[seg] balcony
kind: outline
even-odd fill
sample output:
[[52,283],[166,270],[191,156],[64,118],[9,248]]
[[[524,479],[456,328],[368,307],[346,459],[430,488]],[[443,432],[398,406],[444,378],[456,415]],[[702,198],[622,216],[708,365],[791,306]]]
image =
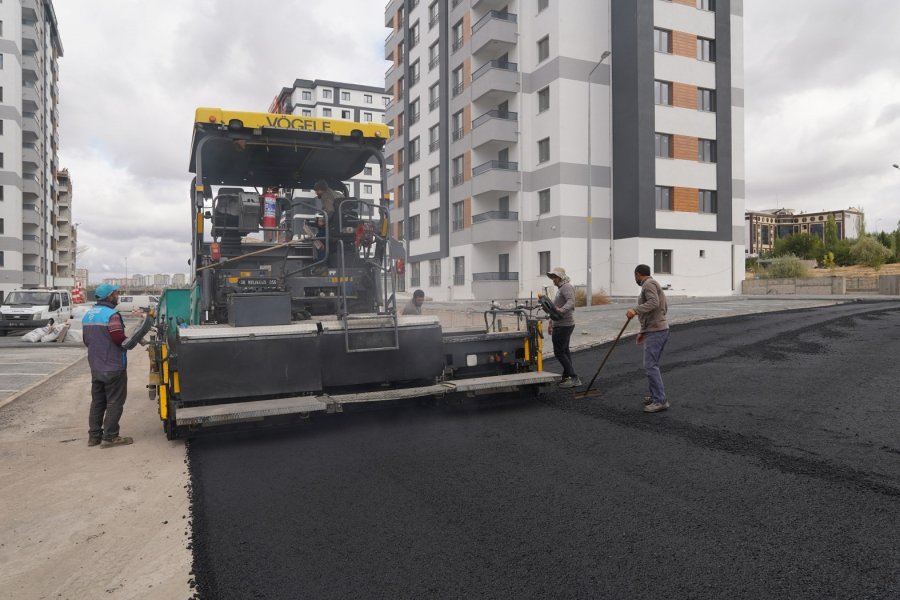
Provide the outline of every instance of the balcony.
[[518,141],[518,116],[517,112],[503,111],[494,109],[480,116],[472,122],[472,148],[476,149],[486,145],[494,143],[505,146]]
[[517,298],[519,289],[518,272],[479,272],[472,275],[472,287],[474,298],[478,300],[508,299]]
[[38,180],[37,177],[25,175],[23,178],[23,193],[26,195],[31,195],[39,198],[42,194],[42,189]]
[[491,211],[472,216],[472,243],[499,242],[517,242],[519,238],[519,232],[518,213],[509,211]]
[[34,112],[26,111],[22,113],[23,134],[23,138],[25,132],[27,132],[37,136],[41,135],[41,130],[40,125],[37,119],[37,114]]
[[394,85],[401,75],[402,73],[402,69],[392,66],[385,72],[385,89],[387,94],[393,94]]
[[473,56],[482,53],[489,53],[496,55],[510,50],[517,43],[517,15],[508,13],[491,10],[482,17],[472,26],[471,47]]
[[37,168],[41,163],[41,157],[38,151],[36,143],[25,143],[22,147],[22,157],[23,167],[31,169]]
[[473,180],[472,195],[478,195],[493,191],[518,191],[520,184],[520,174],[516,162],[492,160],[475,167],[472,172]]
[[42,216],[38,211],[36,205],[32,204],[23,204],[22,218],[23,224],[40,226],[42,223]]
[[42,72],[40,68],[35,54],[24,54],[22,57],[23,79],[30,80],[36,80]]
[[42,103],[42,100],[33,84],[25,83],[22,90],[23,110],[30,112],[36,111]]
[[471,7],[472,9],[485,10],[498,10],[503,8],[508,2],[508,0],[472,0]]
[[404,4],[403,0],[391,0],[387,5],[385,9],[385,27],[394,27],[394,21],[396,14],[400,7]]
[[[40,255],[40,243],[36,240],[24,239],[26,236],[23,236],[22,246],[22,250],[23,254],[32,255]],[[36,236],[29,236],[27,237],[32,237],[36,238]]]
[[519,74],[517,70],[517,64],[508,61],[492,60],[479,67],[472,75],[472,100],[477,101],[481,99],[491,102],[500,102],[506,95],[518,93],[519,89]]

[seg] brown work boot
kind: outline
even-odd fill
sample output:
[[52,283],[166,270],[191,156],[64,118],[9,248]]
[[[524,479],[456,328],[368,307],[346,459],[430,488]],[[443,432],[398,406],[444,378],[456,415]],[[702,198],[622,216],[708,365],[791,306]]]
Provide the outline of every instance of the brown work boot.
[[103,448],[108,448],[112,447],[119,446],[129,445],[133,443],[133,438],[129,437],[124,437],[118,436],[110,440],[103,440],[101,446]]
[[89,438],[88,442],[88,446],[91,447],[96,446],[101,444],[101,438]]

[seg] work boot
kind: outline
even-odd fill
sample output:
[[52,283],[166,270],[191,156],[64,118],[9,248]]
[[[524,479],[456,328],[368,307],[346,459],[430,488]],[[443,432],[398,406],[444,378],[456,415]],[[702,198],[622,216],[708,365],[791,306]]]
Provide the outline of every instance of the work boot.
[[88,443],[88,447],[93,447],[101,444],[101,438],[89,438]]
[[643,401],[643,406],[647,406],[653,403],[653,399],[652,396],[644,396]]
[[103,440],[101,446],[103,448],[108,448],[112,447],[119,446],[129,445],[133,443],[133,438],[129,437],[124,437],[118,436],[110,440]]
[[648,413],[654,413],[664,411],[668,409],[670,405],[668,401],[663,402],[653,402],[645,406],[643,410]]
[[562,380],[559,384],[559,388],[572,388],[581,386],[582,384],[581,380],[576,376],[574,377],[568,377]]

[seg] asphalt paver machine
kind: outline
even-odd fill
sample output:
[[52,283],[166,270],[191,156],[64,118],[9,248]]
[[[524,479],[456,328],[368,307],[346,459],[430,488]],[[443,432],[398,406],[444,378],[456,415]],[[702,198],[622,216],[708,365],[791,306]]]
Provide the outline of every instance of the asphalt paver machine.
[[[404,245],[392,236],[383,147],[390,132],[384,124],[201,108],[196,111],[190,165],[194,178],[191,189],[192,280],[189,292],[167,294],[159,306],[151,352],[151,394],[157,401],[165,432],[171,440],[217,425],[302,418],[424,398],[456,399],[503,392],[537,394],[559,377],[543,371],[541,320],[530,303],[486,311],[485,330],[444,330],[434,315],[401,316],[394,291],[406,257]],[[375,199],[358,199],[344,183],[364,170],[367,164],[379,166],[381,194]],[[322,180],[339,193],[333,202],[323,203],[311,190]],[[495,327],[498,315],[505,313],[506,327]]]

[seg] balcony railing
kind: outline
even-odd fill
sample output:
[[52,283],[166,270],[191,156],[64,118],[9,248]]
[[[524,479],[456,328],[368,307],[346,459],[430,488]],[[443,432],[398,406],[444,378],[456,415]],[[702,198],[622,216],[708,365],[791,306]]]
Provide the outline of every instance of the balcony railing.
[[457,285],[457,286],[466,284],[465,283],[465,277],[464,273],[454,273],[453,278],[453,285]]
[[439,192],[440,186],[439,182],[437,182],[429,185],[429,193],[432,194]]
[[433,28],[439,21],[439,14],[435,14],[430,17],[429,22],[429,30]]
[[433,236],[438,234],[440,229],[439,225],[430,225],[429,228],[429,236]]
[[460,82],[453,87],[453,91],[452,93],[453,97],[459,96],[463,91],[465,89],[465,85],[464,82]]
[[518,281],[519,276],[518,272],[510,272],[507,271],[503,272],[489,272],[473,273],[473,281]]
[[429,275],[429,285],[432,286],[440,286],[441,284],[441,276],[442,275],[439,274],[435,275]]
[[452,231],[460,231],[464,229],[464,221],[459,219],[452,221]]
[[438,150],[440,145],[440,140],[433,140],[429,145],[429,152],[434,152]]
[[420,152],[417,150],[415,151],[410,153],[408,161],[410,165],[411,164],[419,160],[420,156]]
[[417,123],[420,119],[420,114],[418,111],[409,115],[409,124],[411,125]]
[[410,88],[419,82],[420,78],[420,74],[417,72],[411,72],[409,78],[409,82],[408,84]]
[[454,174],[452,178],[452,185],[455,187],[461,185],[464,181],[464,175],[462,174]]
[[518,220],[518,213],[514,211],[489,211],[484,213],[479,214],[472,217],[473,224],[486,221],[497,220]]
[[460,129],[455,129],[452,133],[452,137],[453,141],[457,141],[463,138],[465,134],[465,132],[463,128],[458,128]]
[[464,42],[463,38],[458,38],[453,41],[452,46],[452,52],[454,53],[456,52],[463,46]]
[[430,101],[429,106],[429,110],[432,111],[439,107],[440,105],[440,99],[439,97]]
[[474,81],[486,73],[491,69],[495,68],[514,72],[517,71],[517,63],[500,60],[490,60],[475,71],[472,75],[472,80]]
[[419,42],[420,37],[418,33],[410,39],[410,43],[409,48],[411,49],[415,47]]
[[430,60],[428,64],[429,68],[429,72],[430,71],[437,67],[439,63],[439,56],[433,56]]
[[420,190],[415,190],[410,193],[409,202],[412,202],[420,199]]
[[492,119],[499,119],[504,120],[517,121],[518,115],[516,112],[504,111],[493,109],[475,119],[472,123],[473,129],[487,122]]
[[510,161],[491,160],[473,168],[473,176],[477,176],[493,169],[514,171],[518,170],[518,163]]
[[513,23],[517,23],[517,15],[515,14],[502,12],[494,10],[491,10],[478,20],[472,27],[472,31],[473,33],[479,29],[491,19],[495,19],[507,21]]

